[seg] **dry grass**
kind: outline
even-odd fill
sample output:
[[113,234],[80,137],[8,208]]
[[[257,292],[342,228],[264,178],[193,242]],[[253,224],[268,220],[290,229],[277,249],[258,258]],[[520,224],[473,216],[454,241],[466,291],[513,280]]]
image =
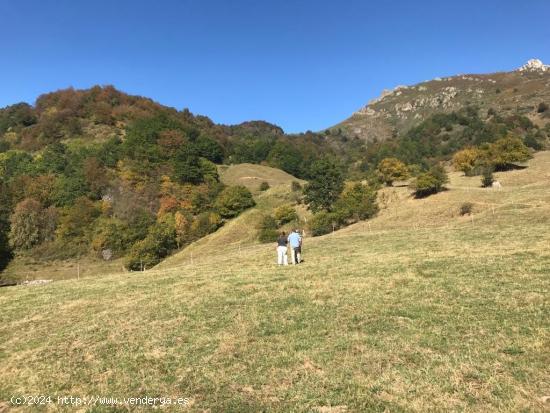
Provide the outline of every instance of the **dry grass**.
[[[479,179],[452,175],[451,190],[424,200],[410,199],[405,189],[390,187],[387,206],[377,218],[324,237],[306,240],[304,248],[305,263],[297,267],[276,267],[273,246],[253,245],[244,250],[213,243],[192,260],[182,258],[176,265],[136,274],[115,274],[103,277],[58,282],[41,287],[13,287],[0,290],[0,400],[17,394],[190,397],[188,411],[233,412],[366,412],[432,411],[489,412],[543,411],[548,408],[550,350],[549,333],[550,216],[548,182],[550,153],[540,153],[528,169],[499,175],[503,191],[478,190]],[[460,202],[474,202],[474,218],[457,216]],[[162,411],[182,411],[170,406]],[[97,407],[93,411],[113,411]]]
[[254,164],[243,163],[243,164],[232,165],[228,166],[224,165],[218,168],[222,182],[228,185],[241,185],[245,186],[255,194],[259,193],[259,188],[262,182],[267,182],[271,187],[279,185],[285,185],[289,184],[293,181],[304,182],[279,169],[267,166]]

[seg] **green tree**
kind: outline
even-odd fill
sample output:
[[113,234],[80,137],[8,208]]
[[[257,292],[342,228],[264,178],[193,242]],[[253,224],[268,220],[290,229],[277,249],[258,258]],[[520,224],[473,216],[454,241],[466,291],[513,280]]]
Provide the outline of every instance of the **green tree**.
[[231,218],[237,216],[243,211],[255,205],[255,202],[249,190],[243,186],[231,186],[224,189],[219,195],[215,202],[215,208],[223,218]]
[[429,171],[422,174],[417,177],[413,185],[415,192],[415,196],[418,198],[425,197],[439,192],[443,190],[445,185],[448,181],[448,177],[446,172],[443,167],[439,166],[434,166]]
[[191,145],[184,145],[176,154],[173,162],[174,178],[181,183],[186,183],[197,184],[203,181],[203,170],[201,164],[200,158],[196,149]]
[[126,267],[131,270],[140,270],[143,264],[143,268],[150,268],[158,263],[172,252],[177,247],[175,227],[167,223],[157,223],[150,228],[147,236],[142,240],[133,245],[126,261]]
[[376,200],[377,195],[375,190],[368,186],[360,183],[356,183],[345,189],[340,198],[336,203],[335,209],[340,217],[343,219],[355,222],[373,217],[378,211],[378,206]]
[[310,174],[312,178],[306,186],[304,190],[305,201],[309,206],[312,211],[317,212],[323,210],[330,211],[343,190],[344,180],[343,174],[340,168],[334,160],[324,157],[312,164]]

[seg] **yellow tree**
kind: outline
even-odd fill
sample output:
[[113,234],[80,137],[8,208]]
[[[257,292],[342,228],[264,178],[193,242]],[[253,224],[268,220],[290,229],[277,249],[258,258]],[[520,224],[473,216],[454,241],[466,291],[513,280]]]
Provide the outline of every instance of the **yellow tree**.
[[377,171],[380,178],[386,185],[391,186],[395,180],[399,180],[408,179],[409,173],[407,166],[399,160],[395,158],[385,158],[379,163]]

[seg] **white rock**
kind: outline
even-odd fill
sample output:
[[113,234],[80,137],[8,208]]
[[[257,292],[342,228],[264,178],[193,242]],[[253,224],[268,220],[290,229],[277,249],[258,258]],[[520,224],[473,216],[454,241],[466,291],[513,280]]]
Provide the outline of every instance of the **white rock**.
[[550,70],[550,66],[549,65],[545,65],[541,60],[537,59],[530,59],[527,63],[522,66],[518,69],[521,72],[545,72],[549,70]]

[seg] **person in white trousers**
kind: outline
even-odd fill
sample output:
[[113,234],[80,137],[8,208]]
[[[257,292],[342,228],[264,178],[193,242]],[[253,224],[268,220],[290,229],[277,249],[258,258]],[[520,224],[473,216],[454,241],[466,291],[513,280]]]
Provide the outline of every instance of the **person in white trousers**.
[[288,239],[284,231],[279,236],[277,240],[277,259],[278,265],[288,265],[287,248]]

